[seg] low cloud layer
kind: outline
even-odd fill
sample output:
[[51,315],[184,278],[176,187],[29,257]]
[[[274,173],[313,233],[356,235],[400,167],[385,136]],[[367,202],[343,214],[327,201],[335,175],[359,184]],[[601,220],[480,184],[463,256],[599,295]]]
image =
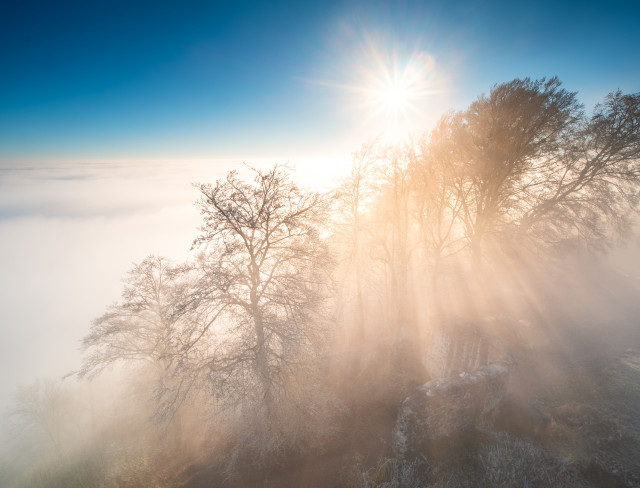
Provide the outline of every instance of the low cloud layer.
[[[121,279],[135,262],[139,262],[150,254],[164,255],[178,261],[186,258],[201,221],[193,202],[199,197],[191,183],[215,181],[234,168],[242,174],[248,170],[240,161],[162,161],[125,164],[117,162],[20,166],[5,164],[0,169],[0,391],[11,392],[18,386],[42,377],[61,377],[79,366],[81,355],[79,348],[81,338],[88,332],[91,321],[102,313],[108,305],[119,298],[122,287]],[[319,187],[331,185],[335,176],[346,163],[328,164],[310,159],[298,165],[297,177],[302,185]],[[0,400],[0,412],[11,402],[10,394]],[[273,161],[249,162],[259,167],[272,165]]]
[[[60,377],[77,368],[80,360],[79,342],[88,330],[91,320],[102,313],[107,305],[120,297],[122,277],[132,265],[152,253],[166,255],[177,260],[185,259],[199,223],[199,214],[192,204],[198,193],[189,183],[196,179],[214,179],[224,174],[231,164],[199,164],[181,165],[168,163],[129,167],[121,165],[71,165],[59,167],[4,168],[0,172],[0,390],[12,392],[17,384],[29,382],[39,377]],[[1,398],[0,408],[5,409],[11,398]]]

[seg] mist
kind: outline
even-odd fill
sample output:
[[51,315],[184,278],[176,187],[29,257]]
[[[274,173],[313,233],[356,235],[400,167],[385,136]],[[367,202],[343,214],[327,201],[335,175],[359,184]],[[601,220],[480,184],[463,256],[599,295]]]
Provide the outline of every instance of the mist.
[[[176,260],[186,260],[194,233],[200,223],[197,211],[192,205],[198,194],[190,184],[201,179],[215,180],[233,167],[244,173],[247,169],[240,160],[184,160],[180,161],[103,161],[91,163],[73,162],[53,166],[39,161],[29,166],[4,164],[0,171],[0,249],[2,257],[0,287],[2,299],[0,306],[0,389],[6,393],[0,399],[0,408],[6,411],[11,401],[11,393],[19,384],[26,384],[37,378],[59,379],[77,369],[81,359],[79,340],[86,334],[87,325],[120,295],[122,278],[133,262],[139,262],[150,254],[166,255]],[[314,159],[301,159],[301,182],[321,188],[331,185],[339,171],[340,162],[334,171],[320,171]],[[250,163],[263,167],[271,162],[258,160]]]
[[393,144],[374,139],[353,153],[349,165],[258,161],[168,162],[140,165],[109,163],[4,169],[0,181],[2,382],[4,418],[0,481],[7,486],[291,486],[380,487],[401,486],[639,486],[640,429],[634,406],[640,399],[640,291],[637,238],[640,178],[637,166],[640,153],[638,94],[611,93],[590,114],[558,79],[525,79],[498,84],[463,110],[445,114],[431,132]]

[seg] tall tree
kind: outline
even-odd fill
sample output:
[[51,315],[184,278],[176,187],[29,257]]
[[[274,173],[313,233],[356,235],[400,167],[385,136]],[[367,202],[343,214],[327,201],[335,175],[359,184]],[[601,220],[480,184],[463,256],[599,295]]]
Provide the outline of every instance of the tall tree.
[[155,383],[154,394],[157,400],[156,416],[160,419],[165,420],[172,419],[178,408],[190,394],[196,390],[195,383],[203,378],[197,375],[183,375],[183,365],[188,362],[192,364],[200,351],[192,347],[196,342],[205,340],[210,332],[202,320],[198,321],[192,311],[194,299],[194,279],[192,267],[184,264],[178,265],[163,257],[150,256],[130,269],[126,278],[121,301],[110,306],[103,315],[94,320],[89,334],[81,341],[87,353],[79,373],[79,377],[93,377],[111,364],[122,362],[136,363],[150,375]]
[[602,103],[597,105],[590,119],[584,119],[556,160],[546,170],[544,183],[540,185],[531,204],[519,219],[520,231],[553,242],[574,238],[601,243],[608,234],[625,226],[628,222],[629,211],[638,207],[640,193],[640,94],[623,94],[618,91],[608,95]]
[[415,167],[420,156],[411,143],[400,145],[384,148],[377,153],[377,177],[378,191],[372,205],[371,218],[369,222],[370,256],[382,269],[382,278],[385,283],[385,290],[387,322],[392,326],[393,350],[393,369],[403,387],[425,379],[416,338],[420,335],[416,318],[416,293],[413,264],[418,244],[415,205],[411,168]]
[[[505,242],[506,235],[535,238],[538,242],[557,243],[572,238],[593,243],[603,238],[614,225],[621,227],[629,210],[638,206],[638,192],[640,141],[640,94],[612,93],[598,106],[591,117],[587,117],[575,94],[564,89],[557,78],[534,80],[525,78],[493,86],[488,96],[482,95],[466,110],[443,117],[436,133],[427,144],[425,154],[439,158],[453,174],[455,196],[450,199],[452,210],[460,202],[460,211],[453,211],[452,217],[460,221],[463,235],[478,262],[484,247],[491,242]],[[442,166],[440,177],[444,177],[447,170]]]
[[464,165],[464,178],[459,181],[459,192],[464,198],[462,216],[467,237],[477,258],[485,241],[490,237],[503,230],[521,213],[521,209],[539,189],[562,156],[576,131],[582,112],[574,93],[565,91],[557,78],[532,81],[527,78],[494,86],[488,96],[481,96],[463,113],[451,120],[458,125],[453,142],[459,152],[459,164]]
[[363,275],[363,269],[365,258],[364,254],[365,249],[363,236],[365,232],[367,207],[373,195],[375,188],[372,176],[375,155],[374,142],[363,145],[360,151],[354,154],[351,172],[341,183],[337,191],[338,223],[335,232],[346,256],[344,257],[345,272],[341,279],[346,291],[349,284],[353,286],[355,294],[355,316],[354,331],[356,340],[361,340],[365,334],[365,315]]
[[93,322],[90,332],[82,341],[83,347],[91,352],[85,357],[79,376],[93,376],[112,363],[125,360],[144,362],[159,372],[164,372],[171,364],[181,347],[180,340],[188,344],[189,340],[178,334],[181,315],[179,311],[188,298],[189,290],[187,277],[188,269],[185,265],[175,265],[165,258],[156,256],[149,256],[130,270],[126,279],[121,301],[110,306],[107,311]]
[[421,245],[422,257],[431,273],[432,292],[435,292],[442,260],[460,251],[464,246],[464,239],[460,232],[461,216],[466,195],[460,182],[462,174],[455,146],[451,143],[453,124],[450,114],[443,117],[428,137],[423,137],[419,142],[419,149],[409,168],[412,188],[413,211],[418,223],[418,238]]
[[323,301],[327,275],[331,262],[327,248],[320,235],[329,207],[328,199],[317,193],[303,191],[290,180],[285,168],[277,165],[268,171],[253,170],[253,183],[244,182],[235,171],[213,184],[196,184],[202,195],[198,205],[204,220],[200,234],[193,246],[202,250],[199,261],[202,276],[199,301],[210,303],[223,312],[218,320],[218,331],[225,339],[225,346],[208,357],[207,366],[219,385],[246,399],[257,394],[258,400],[271,410],[276,399],[286,392],[288,382],[317,350],[320,318],[318,314]]

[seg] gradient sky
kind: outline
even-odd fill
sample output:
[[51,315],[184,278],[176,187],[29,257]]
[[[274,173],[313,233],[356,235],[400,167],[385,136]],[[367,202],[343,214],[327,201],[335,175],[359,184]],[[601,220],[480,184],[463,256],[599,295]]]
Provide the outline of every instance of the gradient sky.
[[532,1],[334,2],[97,1],[36,2],[28,0],[4,0],[0,20],[0,160],[5,166],[33,160],[114,158],[329,157],[347,154],[384,129],[358,101],[358,94],[339,86],[365,84],[361,73],[375,70],[365,52],[373,46],[382,58],[400,65],[417,52],[433,58],[432,79],[436,93],[419,101],[420,114],[412,120],[413,130],[424,131],[448,108],[460,109],[493,84],[525,76],[537,77],[558,75],[568,89],[576,91],[589,107],[611,90],[636,91],[640,90],[640,8],[637,1],[588,2]]
[[590,108],[610,91],[640,92],[640,8],[637,1],[588,2],[534,1],[333,2],[77,1],[4,0],[0,9],[0,411],[9,404],[14,385],[42,377],[60,377],[79,366],[79,343],[95,317],[120,295],[122,275],[151,252],[184,260],[199,223],[191,181],[212,181],[245,160],[255,165],[286,161],[298,165],[298,176],[314,185],[348,167],[350,154],[371,138],[385,133],[388,120],[367,102],[364,90],[386,70],[403,69],[410,61],[419,67],[424,94],[415,100],[403,127],[418,133],[428,129],[447,109],[462,109],[494,84],[520,77],[558,76]]

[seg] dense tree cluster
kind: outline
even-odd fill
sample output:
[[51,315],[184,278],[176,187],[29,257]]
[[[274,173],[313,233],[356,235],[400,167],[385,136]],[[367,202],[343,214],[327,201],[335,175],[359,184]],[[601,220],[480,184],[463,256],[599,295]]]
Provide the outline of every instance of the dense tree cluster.
[[346,331],[350,342],[379,341],[396,377],[420,382],[421,317],[442,309],[440,283],[446,269],[463,269],[485,288],[489,286],[482,269],[490,263],[494,282],[496,263],[518,248],[535,252],[566,247],[602,247],[627,224],[638,204],[640,173],[640,95],[609,94],[589,117],[573,92],[566,91],[556,77],[548,80],[518,79],[493,87],[488,95],[482,95],[464,111],[445,114],[430,134],[389,148],[371,142],[354,155],[353,169],[334,192],[324,195],[299,189],[291,180],[286,167],[277,166],[266,172],[255,170],[253,183],[242,180],[235,171],[215,184],[198,184],[203,225],[192,247],[198,251],[191,264],[174,265],[163,258],[150,257],[130,272],[122,300],[96,321],[83,344],[92,351],[87,357],[81,375],[91,374],[116,360],[142,360],[157,370],[157,394],[160,417],[168,417],[192,393],[205,391],[217,406],[262,405],[271,414],[287,399],[297,398],[296,381],[309,376],[324,346],[329,316]]
[[[444,115],[430,134],[390,148],[369,143],[355,156],[353,172],[340,186],[338,204],[340,215],[336,236],[345,257],[338,281],[351,288],[351,293],[342,295],[343,313],[357,334],[365,334],[363,317],[369,317],[370,334],[381,334],[373,325],[381,320],[385,331],[391,324],[392,336],[405,363],[420,362],[415,344],[420,342],[421,322],[427,314],[456,313],[472,303],[477,313],[506,314],[505,304],[488,309],[487,298],[497,287],[514,287],[521,278],[507,280],[501,272],[518,273],[514,266],[505,264],[519,255],[537,259],[576,249],[603,250],[630,228],[631,219],[637,209],[640,186],[640,94],[611,93],[588,117],[575,94],[565,90],[558,79],[543,80],[518,79],[494,86],[488,95],[482,95],[465,110]],[[403,367],[412,374],[412,366],[406,363]],[[408,338],[408,349],[401,344]]]

